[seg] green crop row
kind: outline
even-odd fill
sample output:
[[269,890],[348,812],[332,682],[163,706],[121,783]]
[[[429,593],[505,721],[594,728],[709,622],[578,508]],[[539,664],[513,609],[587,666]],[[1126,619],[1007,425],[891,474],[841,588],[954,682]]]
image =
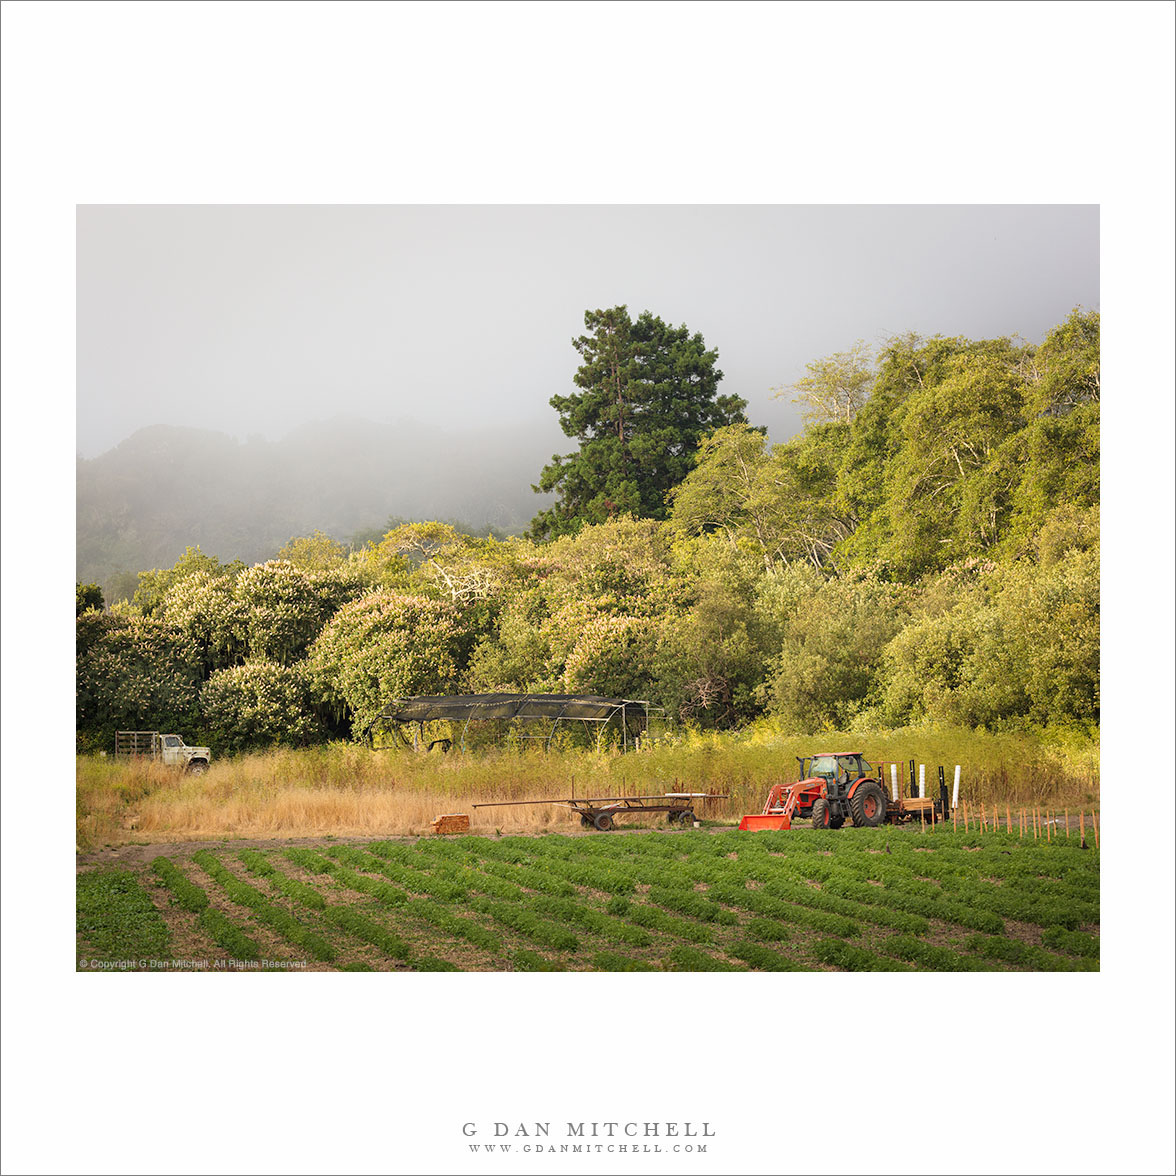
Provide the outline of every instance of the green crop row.
[[1097,960],[1100,956],[1100,939],[1089,934],[1057,927],[1052,927],[1044,930],[1041,937],[1043,946],[1068,954]]
[[252,873],[265,878],[269,885],[291,899],[315,910],[324,910],[327,904],[321,895],[312,887],[279,871],[264,855],[253,850],[246,849],[241,851],[238,856],[247,870]]
[[861,934],[859,925],[848,918],[794,903],[766,893],[765,889],[749,890],[739,885],[726,884],[712,887],[711,893],[722,902],[774,920],[802,925],[827,934],[842,937],[855,937]]
[[467,892],[465,887],[414,869],[401,867],[396,863],[352,847],[336,846],[327,851],[330,856],[345,866],[360,871],[377,872],[410,893],[425,895],[447,903],[465,899]]
[[642,903],[633,903],[627,913],[629,920],[641,927],[660,932],[675,938],[688,940],[697,943],[711,943],[715,940],[712,925],[670,915],[656,906]]
[[307,951],[320,961],[331,962],[336,958],[335,949],[329,942],[293,917],[289,912],[273,903],[260,891],[240,879],[229,871],[209,852],[203,850],[193,854],[193,860],[220,885],[232,902],[249,909],[255,917],[297,946]]
[[937,919],[978,931],[995,934],[1004,933],[1003,921],[992,912],[976,910],[950,900],[935,886],[917,883],[909,889],[902,879],[889,880],[883,888],[832,875],[824,884],[831,892],[863,903],[890,907],[929,919]]
[[359,940],[375,947],[387,957],[408,962],[411,953],[407,944],[398,936],[352,909],[339,905],[332,905],[327,911],[326,917],[333,924]]
[[655,966],[647,962],[623,956],[614,952],[600,951],[593,956],[593,969],[602,972],[617,972],[658,971]]
[[778,878],[767,883],[764,888],[771,895],[857,921],[872,923],[904,932],[926,935],[930,927],[924,918],[906,912],[894,911],[887,907],[855,901],[829,893],[824,890],[816,890],[804,883]]
[[486,899],[478,899],[471,904],[473,909],[518,932],[542,946],[555,950],[574,952],[579,949],[579,941],[576,935],[565,928],[541,919],[524,907],[496,902]]
[[157,875],[164,886],[168,889],[179,906],[197,915],[208,907],[210,901],[205,891],[191,880],[170,860],[163,856],[155,858],[151,865],[152,872]]
[[229,952],[233,959],[256,960],[260,955],[259,945],[221,912],[210,907],[207,893],[198,885],[190,880],[175,864],[165,857],[158,857],[151,864],[151,868],[182,908],[198,915],[198,925],[216,943]]
[[1053,954],[1040,947],[1002,936],[991,936],[973,935],[968,938],[965,945],[968,950],[989,958],[1020,965],[1038,971],[1076,971],[1098,970],[1097,960],[1081,959],[1076,960]]
[[539,896],[531,899],[528,906],[538,914],[581,926],[595,935],[610,941],[636,947],[647,947],[652,941],[647,932],[621,919],[592,909],[581,902],[547,896]]
[[[477,859],[463,851],[445,852],[456,848],[444,842],[422,843],[417,845],[429,845],[430,852],[387,841],[367,844],[366,848],[369,853],[408,872],[402,875],[405,884],[416,893],[426,894],[444,901],[452,901],[460,890],[462,897],[471,890],[507,900],[516,900],[523,895],[518,886],[486,874],[476,868]],[[388,877],[396,877],[389,871],[384,871]]]
[[516,969],[520,971],[547,972],[562,972],[567,970],[564,964],[555,961],[551,961],[529,949],[518,949],[513,954],[512,959]]
[[664,886],[653,886],[647,896],[649,901],[665,908],[704,922],[712,922],[729,925],[733,925],[739,922],[738,916],[717,903],[692,890],[677,890]]
[[242,932],[239,927],[221,912],[209,906],[200,915],[198,922],[200,927],[220,946],[229,952],[232,958],[243,960],[256,960],[260,958],[260,948],[256,941]]
[[410,915],[422,919],[442,931],[465,940],[493,954],[501,951],[502,946],[501,939],[491,931],[467,917],[456,915],[430,899],[413,899],[406,909]]
[[166,951],[170,938],[169,927],[132,872],[101,870],[78,874],[75,883],[77,932],[96,954],[107,958],[125,960],[145,958],[160,959]]
[[735,942],[726,949],[727,953],[748,963],[753,969],[763,971],[801,971],[808,970],[804,965],[764,946],[760,943],[744,939]]
[[547,872],[517,862],[495,861],[482,862],[482,869],[487,873],[538,892],[560,897],[566,897],[576,894],[575,888],[568,882]]
[[882,956],[870,950],[846,943],[838,939],[824,939],[816,942],[813,948],[814,953],[821,962],[849,971],[905,971],[909,970],[904,964],[892,958]]
[[707,972],[712,971],[739,971],[743,970],[734,965],[685,944],[680,944],[673,947],[663,963],[666,970],[673,971]]
[[947,948],[927,943],[908,935],[890,936],[884,943],[888,953],[935,971],[985,971],[985,967],[970,956],[960,954]]

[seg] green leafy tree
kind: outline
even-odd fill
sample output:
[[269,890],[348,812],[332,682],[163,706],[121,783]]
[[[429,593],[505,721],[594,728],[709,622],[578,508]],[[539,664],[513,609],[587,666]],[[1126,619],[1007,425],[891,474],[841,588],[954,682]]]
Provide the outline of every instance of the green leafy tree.
[[1013,483],[995,459],[1002,445],[1025,425],[1026,368],[1027,350],[1002,339],[971,346],[950,358],[943,378],[914,392],[902,406],[900,447],[887,468],[890,539],[888,554],[892,563],[909,579],[942,568],[960,558],[985,553],[1001,539],[1010,508]]
[[691,334],[686,326],[671,327],[647,311],[634,322],[624,305],[585,313],[586,333],[572,341],[583,360],[574,377],[578,392],[550,399],[565,434],[580,441],[580,452],[555,458],[542,472],[536,492],[556,493],[559,501],[532,521],[529,535],[540,540],[574,532],[587,523],[599,523],[623,513],[660,520],[666,517],[666,496],[691,470],[699,441],[716,429],[742,419],[746,401],[732,395],[717,395],[722,373],[716,367],[717,351],[707,349],[700,333]]
[[156,569],[139,573],[138,584],[131,602],[144,614],[150,616],[160,614],[164,600],[173,586],[187,577],[198,574],[208,577],[227,577],[231,579],[244,570],[245,565],[239,560],[223,566],[216,557],[204,554],[199,545],[188,548],[171,569]]
[[778,631],[779,645],[772,660],[775,670],[760,689],[763,700],[784,726],[793,731],[845,730],[875,701],[879,682],[878,669],[884,649],[900,630],[905,618],[901,587],[857,570],[822,582],[811,573],[801,574],[794,566],[769,585],[760,606],[766,624]]
[[808,375],[789,387],[776,390],[776,396],[792,394],[791,399],[801,407],[804,419],[811,424],[833,423],[850,424],[867,401],[874,378],[871,349],[860,339],[851,350],[806,364]]
[[355,736],[364,733],[391,698],[451,692],[457,685],[468,658],[470,642],[453,605],[445,601],[380,591],[344,606],[325,627],[309,651],[308,667],[315,697],[332,720],[349,722]]
[[301,571],[308,573],[323,573],[334,569],[346,563],[348,553],[345,547],[320,530],[315,530],[312,535],[292,538],[276,555],[279,560],[288,561]]
[[224,751],[238,751],[277,745],[299,746],[314,742],[324,736],[325,730],[311,704],[305,665],[286,666],[272,661],[250,661],[243,664],[214,672],[200,693],[200,708],[209,737]]
[[76,583],[76,615],[78,616],[89,610],[96,610],[101,611],[104,607],[103,593],[100,586],[96,584],[86,584]]
[[654,699],[670,713],[702,727],[729,727],[754,717],[762,710],[754,693],[765,671],[765,651],[754,607],[756,583],[763,570],[757,547],[744,540],[733,545],[726,536],[717,533],[679,542],[673,552],[678,576],[689,588],[678,608],[666,611],[659,629],[655,658]]
[[247,652],[247,621],[241,600],[234,594],[234,578],[207,571],[196,571],[172,582],[158,605],[153,605],[153,611],[184,634],[198,651],[205,675],[237,664],[245,659]]
[[191,730],[198,717],[197,703],[202,678],[199,654],[194,644],[177,629],[157,620],[136,615],[87,612],[77,618],[76,717],[79,745],[104,746],[112,742],[116,729],[156,729]]
[[303,658],[310,643],[318,634],[324,622],[322,599],[311,577],[288,561],[276,560],[249,568],[238,576],[233,586],[236,614],[243,629],[244,648],[249,659],[270,660],[287,666]]

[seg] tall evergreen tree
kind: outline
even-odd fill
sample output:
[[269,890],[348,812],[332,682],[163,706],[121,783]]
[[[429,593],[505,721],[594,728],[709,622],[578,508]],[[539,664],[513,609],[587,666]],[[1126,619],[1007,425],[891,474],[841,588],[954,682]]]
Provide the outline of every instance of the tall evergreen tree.
[[585,313],[586,333],[572,341],[583,360],[573,379],[580,392],[550,398],[566,435],[580,441],[579,452],[554,458],[542,472],[536,492],[559,494],[557,503],[531,521],[530,536],[546,540],[624,513],[661,520],[667,516],[666,496],[693,468],[698,443],[717,428],[744,421],[746,401],[734,395],[718,396],[717,389],[723,373],[716,368],[717,350],[707,350],[701,333],[691,334],[686,326],[672,327],[646,311],[634,322],[624,305]]

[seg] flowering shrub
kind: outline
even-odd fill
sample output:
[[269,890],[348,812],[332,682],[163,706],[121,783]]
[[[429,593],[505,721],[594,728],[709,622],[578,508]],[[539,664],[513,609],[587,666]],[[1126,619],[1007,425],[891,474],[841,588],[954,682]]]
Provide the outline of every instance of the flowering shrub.
[[443,693],[454,688],[469,646],[453,605],[448,602],[379,591],[342,607],[312,645],[308,659],[314,697],[337,714],[349,716],[356,735],[367,729],[390,698]]
[[198,649],[182,632],[163,622],[127,614],[101,614],[91,610],[77,619],[76,702],[76,726],[82,741],[104,746],[112,742],[116,729],[191,729],[196,717],[201,676]]
[[288,561],[276,560],[246,569],[233,584],[233,597],[243,622],[246,649],[249,658],[271,660],[288,666],[303,657],[308,646],[321,629],[324,619],[323,600],[317,587],[310,577]]
[[302,745],[313,742],[323,736],[322,725],[311,709],[305,671],[300,667],[286,667],[273,662],[253,661],[214,673],[201,691],[200,703],[205,722],[218,746],[228,752],[276,744]]
[[246,620],[239,600],[235,597],[232,577],[199,572],[174,582],[164,595],[159,611],[166,621],[180,630],[194,643],[200,654],[205,674],[236,664],[246,656]]

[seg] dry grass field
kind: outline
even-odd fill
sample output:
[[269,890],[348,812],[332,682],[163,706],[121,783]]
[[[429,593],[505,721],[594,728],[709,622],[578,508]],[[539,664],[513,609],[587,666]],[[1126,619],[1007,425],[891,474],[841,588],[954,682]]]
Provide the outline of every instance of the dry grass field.
[[710,802],[699,813],[705,819],[737,821],[742,812],[758,812],[772,783],[796,778],[796,756],[822,750],[862,750],[869,759],[925,763],[928,789],[937,787],[937,768],[943,766],[950,784],[956,763],[961,765],[961,796],[969,805],[1097,807],[1099,797],[1098,744],[1094,740],[1050,741],[1032,735],[918,731],[785,737],[763,729],[734,735],[687,735],[632,754],[583,751],[492,751],[419,754],[408,751],[376,751],[354,744],[340,744],[215,759],[206,775],[189,776],[155,763],[89,755],[76,758],[77,844],[79,851],[138,842],[173,842],[228,838],[285,838],[331,836],[403,836],[424,834],[437,814],[468,812],[474,834],[578,830],[578,817],[556,805],[474,809],[473,803],[501,800],[627,795],[683,791],[727,793],[728,801]]

